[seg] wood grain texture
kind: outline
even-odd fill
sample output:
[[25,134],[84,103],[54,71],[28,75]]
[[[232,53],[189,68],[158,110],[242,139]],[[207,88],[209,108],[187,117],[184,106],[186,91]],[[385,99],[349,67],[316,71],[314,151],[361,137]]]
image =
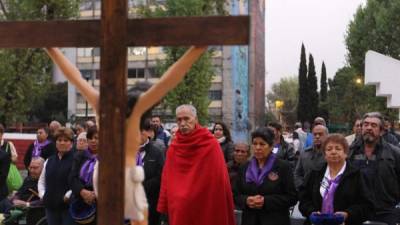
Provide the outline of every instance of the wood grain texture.
[[[117,32],[127,31],[127,37],[124,43],[128,46],[166,46],[189,45],[246,45],[249,41],[249,16],[216,16],[214,17],[178,17],[164,18],[142,19],[132,19],[123,21],[118,25],[118,29],[113,29]],[[100,40],[101,34],[101,22],[98,20],[80,20],[78,21],[52,21],[44,22],[34,21],[0,22],[0,48],[23,48],[52,46],[57,47],[98,47],[102,44]]]

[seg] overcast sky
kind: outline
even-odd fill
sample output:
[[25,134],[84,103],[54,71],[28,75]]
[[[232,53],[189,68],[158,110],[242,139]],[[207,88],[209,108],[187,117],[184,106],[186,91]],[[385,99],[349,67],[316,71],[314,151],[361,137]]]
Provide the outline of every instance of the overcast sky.
[[322,61],[325,61],[328,77],[333,77],[336,71],[344,65],[346,52],[344,41],[345,34],[349,23],[356,11],[359,5],[365,4],[366,0],[266,0],[266,31],[265,35],[266,41],[266,83],[267,91],[269,91],[272,84],[278,82],[282,77],[297,76],[300,58],[301,42],[305,44],[308,64],[308,53],[313,55],[316,68],[316,72],[319,80]]

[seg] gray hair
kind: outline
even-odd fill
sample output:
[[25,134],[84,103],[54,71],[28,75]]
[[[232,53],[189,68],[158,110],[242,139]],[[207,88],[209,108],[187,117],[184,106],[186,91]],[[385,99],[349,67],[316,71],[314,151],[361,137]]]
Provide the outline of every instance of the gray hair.
[[365,114],[364,113],[362,120],[362,124],[363,124],[366,118],[377,118],[380,122],[380,129],[383,130],[384,128],[384,119],[383,115],[379,112],[369,112]]
[[33,157],[31,160],[31,164],[32,162],[36,162],[36,161],[40,163],[40,164],[42,167],[45,161],[42,157],[36,156],[37,157]]
[[186,108],[196,117],[197,117],[197,111],[196,109],[193,105],[189,104],[185,104],[178,106],[176,109],[176,114],[180,111]]

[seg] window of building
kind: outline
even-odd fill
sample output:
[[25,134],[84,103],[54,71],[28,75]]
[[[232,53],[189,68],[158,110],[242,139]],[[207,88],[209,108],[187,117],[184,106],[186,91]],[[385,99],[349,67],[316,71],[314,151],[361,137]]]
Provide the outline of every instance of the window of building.
[[210,90],[208,94],[209,95],[209,99],[212,100],[222,100],[222,90]]

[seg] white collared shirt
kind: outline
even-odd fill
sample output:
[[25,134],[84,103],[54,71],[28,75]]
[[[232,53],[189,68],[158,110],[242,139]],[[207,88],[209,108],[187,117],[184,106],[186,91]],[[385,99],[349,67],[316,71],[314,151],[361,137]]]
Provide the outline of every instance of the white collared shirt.
[[346,162],[345,162],[338,174],[337,173],[336,177],[331,178],[330,173],[329,166],[327,166],[324,176],[324,177],[321,182],[320,191],[321,196],[323,197],[328,187],[329,186],[328,181],[334,179],[339,176],[343,174],[345,170],[346,166]]

